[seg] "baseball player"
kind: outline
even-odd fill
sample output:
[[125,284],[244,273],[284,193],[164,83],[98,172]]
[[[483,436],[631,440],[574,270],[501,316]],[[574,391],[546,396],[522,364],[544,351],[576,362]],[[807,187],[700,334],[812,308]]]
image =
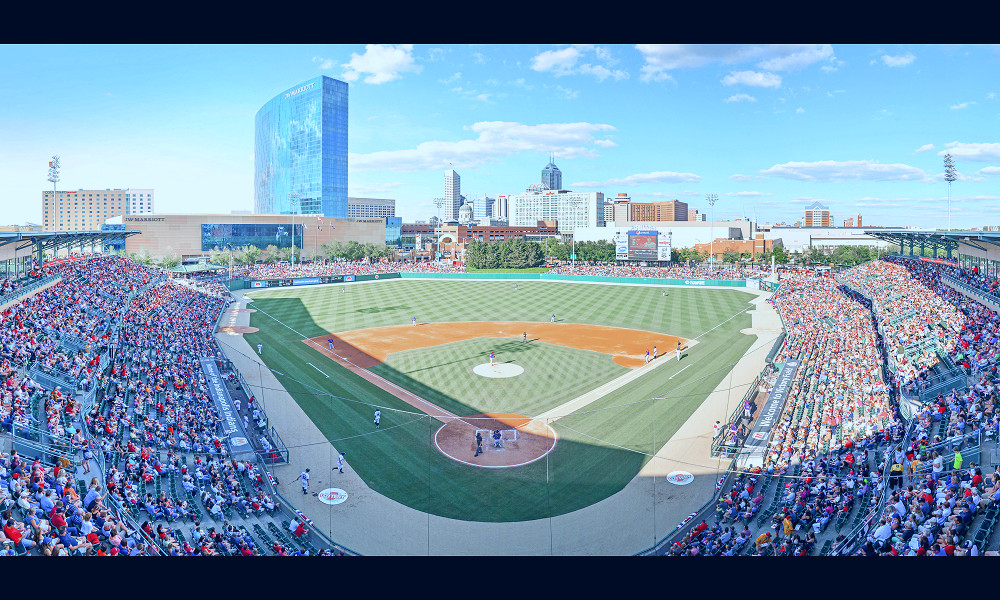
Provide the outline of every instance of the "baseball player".
[[374,424],[376,429],[379,429],[380,425],[380,418],[381,414],[380,410],[376,409],[374,413]]
[[346,288],[342,287],[342,293],[346,293]]
[[720,421],[716,421],[714,425],[713,426],[713,439],[717,437],[719,433],[720,429]]
[[666,294],[666,290],[663,290],[662,292],[662,296],[665,297],[666,297],[667,293]]
[[556,317],[554,313],[551,316],[550,322],[554,323]]
[[492,437],[494,441],[494,447],[501,448],[501,434],[499,429],[495,429],[493,432]]
[[412,325],[415,326],[416,326],[416,316],[412,317]]
[[657,358],[658,354],[657,348],[658,347],[654,346],[652,359],[653,358],[655,360]]
[[525,331],[522,336],[522,342],[525,343],[527,342],[526,333]]
[[334,343],[333,338],[329,338],[328,340],[328,344],[329,348],[331,351],[334,350]]
[[650,361],[650,353],[648,349],[646,351],[645,358],[645,362],[648,364]]
[[341,452],[338,457],[337,465],[337,469],[338,467],[340,473],[342,474],[343,472],[345,453]]
[[299,478],[302,484],[302,491],[303,495],[307,495],[310,468],[306,468],[300,475]]
[[676,355],[677,361],[681,361],[681,342],[678,341],[677,344],[676,351]]
[[519,289],[518,288],[518,284],[516,282],[515,284],[515,290]]
[[476,443],[477,448],[475,453],[474,458],[483,452],[482,443],[483,439],[481,434],[478,430],[475,437]]
[[492,367],[494,360],[495,356],[493,351],[491,351],[489,355],[490,366],[491,365]]
[[259,355],[262,354],[262,344],[258,344],[257,346]]

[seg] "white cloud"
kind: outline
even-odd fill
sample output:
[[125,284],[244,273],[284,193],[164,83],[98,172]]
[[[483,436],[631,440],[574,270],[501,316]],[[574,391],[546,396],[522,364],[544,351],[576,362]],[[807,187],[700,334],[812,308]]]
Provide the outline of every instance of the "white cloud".
[[805,109],[801,107],[798,107],[795,112],[797,113],[795,114],[803,114],[805,111]]
[[312,59],[312,63],[318,64],[319,68],[325,70],[332,69],[335,65],[334,59],[327,58],[323,58],[315,55]]
[[916,150],[915,149],[915,153],[920,153],[925,152],[931,150],[935,148],[934,144],[931,143],[923,145]]
[[722,84],[727,86],[736,85],[742,85],[760,87],[779,87],[782,80],[780,76],[773,73],[764,72],[748,71],[736,71],[732,72],[721,80]]
[[543,153],[554,152],[558,158],[595,157],[599,155],[595,147],[599,140],[598,135],[615,130],[612,125],[581,122],[528,125],[515,122],[486,121],[475,123],[466,129],[476,134],[476,138],[457,141],[426,141],[411,149],[349,155],[349,167],[351,171],[382,169],[400,172],[426,171],[447,168],[450,163],[457,169],[472,168],[493,162],[503,157],[523,152]]
[[881,62],[887,66],[892,67],[902,67],[911,64],[917,58],[911,53],[907,52],[906,54],[897,56],[883,55],[880,58]]
[[988,166],[990,167],[985,167],[978,172],[978,174],[988,177],[1000,177],[1000,167],[994,166]]
[[451,76],[445,79],[439,79],[439,82],[445,84],[449,84],[453,83],[458,80],[462,77],[462,72],[456,72]]
[[954,110],[958,110],[963,109],[975,103],[974,101],[969,102],[968,100],[967,102],[963,102],[955,105],[950,105],[950,109]]
[[948,150],[943,150],[938,153],[939,156],[950,153],[955,160],[959,159],[968,160],[976,162],[1000,162],[1000,143],[968,143],[952,142],[945,145]]
[[432,62],[443,60],[446,53],[445,49],[436,47],[428,49],[428,60]]
[[575,74],[592,75],[600,81],[611,78],[617,81],[630,78],[628,72],[620,69],[612,69],[605,65],[585,63],[577,64],[586,53],[593,51],[598,60],[612,66],[619,61],[612,58],[610,51],[606,48],[593,48],[589,46],[572,46],[555,50],[544,51],[532,58],[532,69],[541,72],[552,72],[557,77]]
[[989,99],[994,99],[998,97],[998,94],[995,92],[991,92],[987,94],[986,98]]
[[750,102],[756,102],[756,98],[744,93],[733,95],[725,99],[725,102],[729,103],[734,102],[741,102],[745,101]]
[[565,94],[567,99],[574,99],[578,97],[580,91],[567,88],[560,86],[555,86],[555,89]]
[[926,175],[923,170],[904,164],[883,164],[869,160],[860,161],[836,161],[790,162],[759,171],[763,175],[803,181],[826,182],[849,180],[882,181],[908,181],[925,179]]
[[572,73],[573,68],[580,57],[582,53],[576,48],[571,46],[566,48],[541,52],[532,59],[532,69],[539,72],[552,71],[558,76],[566,75]]
[[618,144],[611,140],[605,139],[594,140],[594,144],[601,148],[610,148],[617,147]]
[[754,191],[743,191],[739,192],[730,192],[726,194],[727,196],[740,197],[762,197],[771,196],[774,194],[769,193]]
[[472,54],[473,58],[473,59],[476,64],[485,64],[486,60],[486,56],[479,52],[476,52]]
[[404,72],[420,73],[422,66],[415,64],[412,52],[413,48],[412,44],[404,44],[399,46],[367,44],[363,56],[352,52],[350,62],[340,65],[346,69],[342,77],[349,82],[354,82],[363,74],[367,74],[363,82],[371,84],[382,84],[400,78]]
[[742,45],[720,44],[640,44],[635,47],[643,56],[645,63],[641,70],[641,80],[645,82],[671,79],[669,72],[677,69],[699,67],[709,63],[738,64],[756,61],[757,67],[770,71],[783,71],[800,69],[823,60],[835,60],[831,45]]
[[740,174],[734,174],[729,177],[729,179],[734,181],[741,182],[746,182],[750,181],[754,178],[751,176]]
[[577,182],[570,185],[573,187],[588,188],[612,187],[617,186],[631,186],[643,184],[684,183],[696,183],[701,181],[701,177],[695,174],[689,173],[681,173],[669,171],[658,171],[655,172],[631,175],[623,178],[614,178],[599,182]]

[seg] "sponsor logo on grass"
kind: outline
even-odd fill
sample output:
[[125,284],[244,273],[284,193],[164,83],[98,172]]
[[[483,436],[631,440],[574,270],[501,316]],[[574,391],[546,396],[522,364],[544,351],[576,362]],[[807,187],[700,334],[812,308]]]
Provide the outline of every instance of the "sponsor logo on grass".
[[336,488],[327,488],[318,493],[317,497],[322,502],[329,505],[334,505],[342,503],[347,500],[348,494],[344,490]]
[[694,477],[690,472],[682,471],[673,471],[666,476],[667,481],[676,485],[687,485],[693,481]]

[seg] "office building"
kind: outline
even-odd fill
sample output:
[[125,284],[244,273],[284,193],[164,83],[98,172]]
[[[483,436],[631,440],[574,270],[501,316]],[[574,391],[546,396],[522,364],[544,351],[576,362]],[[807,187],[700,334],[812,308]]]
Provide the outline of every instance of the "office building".
[[544,168],[541,173],[541,182],[548,190],[558,190],[562,189],[562,174],[558,167],[554,164],[552,155],[550,153],[550,161]]
[[[347,185],[348,149],[348,84],[325,76],[321,76],[284,91],[267,102],[257,113],[255,123],[255,156],[254,213],[261,214],[316,214],[331,217],[348,217]],[[294,209],[292,198],[297,198]]]
[[574,192],[567,190],[539,190],[505,197],[509,214],[508,223],[513,227],[535,226],[538,221],[557,221],[560,234],[572,233],[577,227],[604,226],[604,194],[600,192]]
[[807,227],[833,227],[833,217],[830,212],[828,207],[818,202],[815,202],[806,208],[804,218],[802,222],[802,226]]
[[117,189],[85,190],[81,189],[73,191],[43,191],[43,230],[48,231],[98,231],[106,220],[115,216],[148,214],[154,212],[154,193],[152,189]]
[[613,200],[604,206],[605,221],[617,223],[669,221],[689,221],[687,203],[674,200],[659,202],[632,202],[627,194],[619,193]]
[[281,248],[291,248],[294,240],[298,255],[307,260],[322,253],[322,245],[353,241],[383,245],[386,241],[386,220],[381,218],[333,218],[320,215],[275,215],[191,214],[154,214],[141,216],[129,215],[108,219],[107,229],[117,225],[129,230],[138,230],[142,234],[129,237],[125,243],[125,251],[130,252],[145,253],[153,257],[176,256],[182,260],[193,259],[206,255],[210,250],[237,249],[252,245],[264,250],[269,244]]
[[481,196],[473,196],[466,202],[473,206],[473,215],[475,219],[489,219],[493,217],[493,207],[496,201],[496,197],[491,197],[487,195],[483,195]]
[[456,221],[458,218],[458,212],[462,202],[461,189],[461,177],[456,171],[449,169],[444,172],[444,204],[442,208],[441,220],[446,221]]
[[348,197],[348,217],[357,218],[387,218],[395,216],[395,199],[380,199],[370,198]]

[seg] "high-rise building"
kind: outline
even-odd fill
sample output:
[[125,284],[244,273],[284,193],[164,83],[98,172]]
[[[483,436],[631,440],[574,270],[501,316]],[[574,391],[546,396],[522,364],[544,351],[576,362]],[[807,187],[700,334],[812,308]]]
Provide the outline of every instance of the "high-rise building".
[[321,76],[284,91],[267,102],[257,113],[255,123],[255,156],[254,209],[257,214],[292,214],[292,195],[298,198],[294,213],[341,217],[348,217],[347,183],[348,123],[348,84],[325,76]]
[[120,189],[82,190],[72,191],[43,191],[43,227],[45,231],[98,231],[107,219],[122,215],[138,215],[154,213],[154,193],[152,189]]
[[473,206],[473,215],[475,219],[490,219],[493,215],[493,207],[496,201],[496,198],[485,195],[480,196],[473,196],[466,201]]
[[815,202],[806,208],[802,226],[807,227],[833,227],[833,217],[828,207],[818,202]]
[[444,172],[444,203],[441,218],[445,221],[454,221],[458,219],[458,212],[461,205],[461,177],[456,171],[449,169]]
[[506,196],[509,212],[509,224],[513,227],[533,226],[539,221],[558,221],[559,234],[572,233],[576,227],[587,227],[604,226],[604,194],[600,192],[583,193],[564,190],[541,190]]
[[550,153],[550,160],[541,173],[541,183],[546,186],[549,190],[558,190],[562,189],[562,174],[558,167],[554,164],[552,155]]
[[688,221],[688,204],[675,200],[660,202],[632,202],[627,194],[620,193],[605,208],[605,222],[613,221],[617,223],[634,222],[679,221]]
[[383,199],[352,197],[348,197],[348,217],[359,218],[387,218],[395,216],[395,199]]

